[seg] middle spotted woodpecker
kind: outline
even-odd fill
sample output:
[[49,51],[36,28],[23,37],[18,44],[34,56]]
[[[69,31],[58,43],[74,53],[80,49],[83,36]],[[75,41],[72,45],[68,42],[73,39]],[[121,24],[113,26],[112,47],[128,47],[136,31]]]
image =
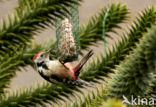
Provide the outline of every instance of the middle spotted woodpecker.
[[88,83],[83,80],[79,78],[78,77],[83,66],[93,54],[93,51],[92,50],[87,53],[82,59],[77,66],[73,67],[71,65],[69,62],[63,62],[59,60],[51,60],[49,59],[49,55],[51,50],[49,50],[45,52],[41,52],[37,54],[33,57],[33,60],[37,67],[37,69],[40,75],[45,79],[50,82],[55,83],[63,83],[75,85],[80,85],[85,84],[87,85]]

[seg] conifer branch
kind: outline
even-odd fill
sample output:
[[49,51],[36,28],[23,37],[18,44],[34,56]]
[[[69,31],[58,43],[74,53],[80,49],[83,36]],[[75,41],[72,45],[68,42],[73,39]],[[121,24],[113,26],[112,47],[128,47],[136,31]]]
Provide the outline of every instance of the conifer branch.
[[[15,74],[15,70],[16,72],[20,65],[21,66],[26,65],[27,62],[30,62],[30,56],[28,59],[28,54],[33,51],[35,50],[33,49],[30,51],[28,50],[24,51],[24,50],[26,46],[30,48],[30,43],[32,39],[34,34],[35,34],[40,30],[45,28],[45,27],[50,25],[50,23],[54,23],[54,21],[53,17],[61,18],[65,16],[69,15],[67,10],[69,10],[66,8],[72,7],[72,4],[78,4],[76,5],[80,4],[74,0],[36,0],[31,6],[31,2],[34,0],[29,0],[28,2],[27,0],[27,5],[22,7],[16,8],[16,9],[12,15],[8,15],[8,19],[2,20],[3,24],[1,28],[0,29],[0,59],[1,59],[0,74],[2,73],[1,77],[0,94],[4,92],[3,89],[8,86],[10,80]],[[44,47],[38,44],[37,48],[42,48],[46,49],[48,48],[45,44]],[[5,64],[7,59],[10,61],[7,63],[7,67],[5,66],[1,66]],[[54,43],[51,40],[49,47],[50,46]],[[5,54],[7,53],[11,53],[11,55],[9,54]],[[28,53],[26,52],[28,51],[30,52]]]
[[[107,33],[114,32],[115,32],[114,28],[119,28],[121,27],[117,24],[125,22],[127,20],[129,12],[128,11],[127,7],[125,5],[121,5],[120,3],[118,4],[113,4],[109,6],[111,7],[106,8],[102,8],[98,14],[91,17],[91,18],[86,25],[82,25],[80,28],[80,41],[81,53],[83,49],[84,50],[89,48],[88,47],[92,45],[97,45],[95,44],[99,41],[101,41],[103,40],[102,33],[102,24],[103,18],[105,15],[106,10],[109,8],[110,8],[110,11],[108,17],[106,21],[106,36],[109,37],[111,36]],[[56,58],[55,51],[56,50],[53,50],[52,57]],[[33,57],[33,55],[32,55],[28,58],[24,58],[29,60],[31,60],[29,59]],[[29,61],[26,62],[30,62],[26,64],[33,63]],[[43,49],[45,48],[41,49],[41,50],[45,50]],[[53,48],[55,46],[54,44]],[[40,51],[39,49],[38,52]],[[78,34],[77,36],[79,36]],[[46,47],[45,49],[47,49]],[[33,50],[35,50],[34,48]],[[119,16],[121,17],[118,17]]]
[[141,39],[140,40],[136,47],[133,51],[117,68],[114,75],[113,73],[111,76],[112,79],[108,79],[106,88],[107,86],[107,92],[108,96],[119,98],[122,98],[123,95],[130,99],[131,95],[132,95],[135,97],[139,96],[144,98],[147,93],[147,90],[152,86],[150,86],[153,81],[153,76],[152,72],[156,73],[155,72],[155,68],[156,68],[155,64],[156,58],[156,41],[155,43],[156,38],[155,33],[156,35],[156,26],[154,26],[146,35]]
[[[8,15],[8,19],[2,21],[3,24],[1,28],[0,29],[0,57],[2,57],[8,52],[13,51],[13,49],[15,46],[26,45],[32,40],[34,34],[35,34],[42,28],[43,30],[46,26],[50,26],[50,22],[52,24],[54,24],[56,20],[56,16],[58,18],[62,18],[69,15],[68,8],[73,6],[71,5],[74,4],[79,4],[79,2],[77,2],[74,0],[36,0],[32,3],[33,0],[26,0],[28,5],[17,8],[16,9],[12,15]],[[7,24],[6,22],[7,20]]]
[[[151,26],[156,24],[156,11],[155,7],[149,7],[138,16],[136,21],[134,21],[132,25],[129,29],[129,31],[125,34],[123,34],[121,41],[120,41],[113,46],[113,50],[108,50],[107,55],[107,57],[104,57],[102,54],[100,58],[97,58],[97,63],[91,63],[91,66],[85,71],[89,71],[87,72],[82,72],[82,74],[81,78],[86,80],[87,81],[96,81],[95,78],[100,79],[102,79],[101,76],[107,76],[108,73],[115,72],[111,69],[115,69],[115,66],[119,64],[124,60],[127,55],[132,51],[132,49],[136,47],[136,43],[138,42],[141,37],[142,39],[144,32],[145,34],[150,27],[151,29]],[[100,60],[101,59],[103,60]]]
[[[32,101],[37,98],[38,99],[42,98],[40,99],[42,100],[38,100],[39,105],[43,100],[43,98],[45,102],[49,100],[46,98],[46,96],[47,96],[45,92],[45,96],[41,98],[40,94],[39,93],[43,93],[41,92],[43,91],[39,92],[36,90],[43,90],[42,85],[40,85],[40,86],[34,89],[31,94],[22,93],[22,91],[19,97],[18,97],[13,95],[13,96],[10,95],[9,99],[5,99],[5,98],[4,96],[3,100],[0,102],[2,107],[3,104],[7,104],[7,101],[14,102],[15,100],[15,103],[8,103],[11,104],[20,105],[24,104],[23,105],[28,103],[31,105],[34,103],[32,102],[33,103],[29,103],[30,100]],[[121,5],[117,4],[117,6],[113,6],[114,4],[112,6],[117,8],[119,9],[113,9],[112,7],[112,15],[116,13],[116,10],[120,10],[118,12],[120,17],[120,12],[122,16],[123,15],[122,12],[123,10],[125,13],[125,9],[127,11],[124,15],[125,18],[123,18],[117,19],[121,21],[114,21],[115,24],[116,22],[116,26],[114,26],[116,29],[117,24],[124,21],[121,20],[125,20],[126,17],[127,19],[127,14],[128,12],[126,7]],[[52,93],[56,92],[55,93],[57,92],[58,95],[62,95],[60,94],[61,90],[58,92],[58,90],[57,89],[53,89],[53,90],[50,88],[55,87],[54,85],[50,85],[49,87],[47,84],[45,88],[47,89],[46,92],[47,90],[48,94],[51,89]],[[63,93],[64,97],[66,94],[64,93],[65,91],[63,88],[62,91],[64,94]],[[39,94],[36,98],[36,96],[32,96],[37,94],[35,94],[36,92]],[[109,23],[106,23],[106,26],[112,22],[110,20]],[[50,98],[49,96],[49,99],[52,98],[53,98],[53,94],[52,94]],[[96,21],[97,20],[98,22],[98,18],[101,18],[102,17],[97,17]],[[99,41],[100,39],[102,37],[99,37]],[[44,49],[45,47],[44,48],[40,48],[40,49]],[[71,90],[69,87],[68,90]],[[21,98],[20,97],[21,95],[23,97]],[[110,31],[112,30],[108,30],[106,31]],[[56,99],[59,97],[55,97]],[[94,36],[90,36],[93,37],[94,39]],[[23,102],[24,102],[26,103],[23,104]],[[113,16],[116,17],[116,15]],[[82,38],[84,37],[82,36],[81,36]],[[89,35],[88,38],[90,38]],[[32,52],[31,49],[30,52]],[[31,53],[30,57],[32,55]],[[22,99],[23,100],[18,100],[21,99]],[[54,99],[50,99],[52,100],[54,100]],[[33,97],[28,97],[31,96]],[[105,14],[104,12],[103,14]],[[84,31],[86,31],[85,29]],[[97,41],[96,39],[95,41]],[[25,59],[27,59],[26,57]],[[72,90],[74,90],[73,88]],[[28,90],[27,92],[29,92]],[[72,93],[71,91],[70,93]],[[28,100],[29,98],[29,102]],[[101,14],[102,16],[102,13]],[[112,28],[113,30],[113,27]]]
[[129,12],[126,5],[123,5],[119,3],[120,4],[114,4],[114,3],[109,6],[109,7],[105,8],[107,7],[102,8],[100,12],[96,15],[92,16],[91,18],[86,25],[82,25],[80,28],[80,44],[82,49],[86,49],[91,45],[95,45],[96,47],[97,41],[103,41],[102,30],[103,32],[103,20],[106,12],[108,8],[110,9],[108,10],[110,10],[107,18],[106,21],[105,34],[106,32],[105,36],[110,38],[112,39],[110,34],[109,34],[110,32],[115,33],[116,33],[115,27],[116,28],[121,29],[121,26],[120,28],[119,23],[123,23],[124,22],[128,19],[128,15],[126,15],[130,13]]

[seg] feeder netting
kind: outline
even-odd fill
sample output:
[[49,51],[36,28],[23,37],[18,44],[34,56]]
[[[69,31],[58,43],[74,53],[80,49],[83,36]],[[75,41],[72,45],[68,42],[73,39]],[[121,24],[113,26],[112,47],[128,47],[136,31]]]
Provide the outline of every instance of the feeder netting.
[[71,16],[67,18],[62,19],[64,20],[59,20],[56,24],[56,52],[57,56],[60,60],[64,62],[68,62],[76,60],[78,57],[78,55],[80,50],[79,37],[79,16],[78,5],[74,5],[73,4],[74,8],[71,8],[70,11]]

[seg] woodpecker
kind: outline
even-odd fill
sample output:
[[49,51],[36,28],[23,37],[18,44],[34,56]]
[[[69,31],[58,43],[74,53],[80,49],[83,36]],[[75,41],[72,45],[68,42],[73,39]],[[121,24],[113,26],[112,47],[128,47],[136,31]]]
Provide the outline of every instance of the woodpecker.
[[33,60],[35,64],[37,67],[37,69],[40,75],[46,80],[52,83],[62,83],[76,85],[88,85],[88,83],[83,80],[79,78],[78,77],[82,68],[84,65],[93,54],[93,51],[91,50],[83,57],[79,63],[80,64],[78,64],[74,67],[71,66],[70,62],[62,62],[62,61],[58,59],[54,60],[50,60],[49,56],[50,54],[51,49],[45,52],[41,52],[37,54],[33,57]]

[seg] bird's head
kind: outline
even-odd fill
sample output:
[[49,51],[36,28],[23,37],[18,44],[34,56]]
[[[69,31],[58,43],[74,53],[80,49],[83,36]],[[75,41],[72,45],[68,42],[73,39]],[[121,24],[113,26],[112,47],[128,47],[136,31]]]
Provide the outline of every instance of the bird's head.
[[45,52],[40,52],[36,54],[33,58],[33,60],[35,64],[45,61],[49,61],[49,57],[51,49]]

